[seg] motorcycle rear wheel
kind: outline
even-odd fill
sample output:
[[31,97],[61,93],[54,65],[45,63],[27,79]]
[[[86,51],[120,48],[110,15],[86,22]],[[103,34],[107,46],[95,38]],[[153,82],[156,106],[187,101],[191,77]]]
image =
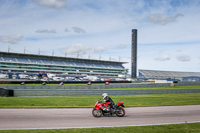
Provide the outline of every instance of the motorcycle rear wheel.
[[100,110],[96,110],[95,107],[92,111],[92,115],[95,117],[101,117],[103,112],[101,111],[103,110],[98,109]]
[[123,117],[125,114],[125,110],[121,107],[119,107],[116,112],[116,115],[119,117]]

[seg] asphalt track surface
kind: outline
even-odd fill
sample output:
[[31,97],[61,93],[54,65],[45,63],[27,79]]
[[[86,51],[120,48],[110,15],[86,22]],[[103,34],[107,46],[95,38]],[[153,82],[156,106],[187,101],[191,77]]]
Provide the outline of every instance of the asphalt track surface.
[[92,117],[92,108],[81,108],[59,109],[0,109],[0,130],[28,129],[57,129],[78,128],[82,128],[105,127],[111,127],[132,126],[153,125],[172,124],[189,122],[188,123],[200,122],[200,105],[189,105],[187,106],[171,106],[149,107],[145,107],[125,108],[127,114],[123,117],[111,116],[105,116],[98,118]]

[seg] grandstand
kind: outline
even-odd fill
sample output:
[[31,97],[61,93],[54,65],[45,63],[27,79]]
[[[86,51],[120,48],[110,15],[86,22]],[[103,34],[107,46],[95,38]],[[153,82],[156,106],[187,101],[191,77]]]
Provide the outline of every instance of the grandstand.
[[160,79],[175,80],[180,80],[180,81],[188,79],[186,80],[190,81],[191,79],[192,77],[194,80],[194,76],[195,77],[197,81],[199,77],[200,79],[200,72],[188,72],[172,71],[167,71],[151,70],[146,70],[140,69],[139,72],[139,78],[152,79]]
[[9,78],[13,78],[13,75],[25,74],[28,75],[36,75],[40,73],[50,73],[64,76],[65,77],[85,76],[88,75],[92,76],[111,77],[120,77],[118,76],[123,75],[127,74],[127,69],[123,68],[123,64],[127,62],[109,61],[102,60],[88,59],[84,59],[76,58],[64,57],[52,56],[40,55],[28,54],[16,53],[0,52],[0,73],[3,74],[8,74]]

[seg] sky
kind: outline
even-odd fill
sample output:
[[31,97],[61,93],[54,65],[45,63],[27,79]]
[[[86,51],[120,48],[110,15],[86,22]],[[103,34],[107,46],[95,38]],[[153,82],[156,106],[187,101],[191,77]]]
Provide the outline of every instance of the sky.
[[200,0],[0,0],[0,51],[7,52],[48,55],[89,59],[95,59],[117,61],[128,62],[123,66],[131,71],[131,35],[132,29],[138,29],[138,48],[137,55],[138,59],[137,64],[137,69],[193,72],[200,72]]

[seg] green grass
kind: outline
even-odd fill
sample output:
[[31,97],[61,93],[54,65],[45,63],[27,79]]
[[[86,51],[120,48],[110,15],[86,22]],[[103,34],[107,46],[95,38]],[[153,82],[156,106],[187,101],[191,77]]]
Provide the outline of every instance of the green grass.
[[[76,97],[0,97],[0,108],[64,108],[71,107],[69,108],[77,107],[93,107],[97,100],[103,98],[100,96],[78,96]],[[125,106],[128,107],[149,106],[161,106],[182,105],[196,105],[200,104],[200,93],[180,93],[176,94],[163,94],[143,95],[131,95],[111,96],[111,98],[116,102],[124,102]]]
[[110,133],[199,133],[200,131],[200,123],[189,123],[191,124],[186,123],[187,124],[164,125],[150,126],[137,126],[127,127],[121,127],[97,128],[93,128],[75,129],[56,129],[38,130],[1,130],[0,132],[3,133],[41,133],[105,133],[103,132]]

